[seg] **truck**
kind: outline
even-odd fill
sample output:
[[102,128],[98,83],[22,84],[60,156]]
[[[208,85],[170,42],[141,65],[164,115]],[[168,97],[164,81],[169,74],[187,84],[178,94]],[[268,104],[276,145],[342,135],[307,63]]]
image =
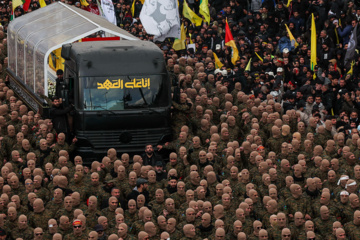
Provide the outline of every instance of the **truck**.
[[[19,98],[32,110],[41,114],[45,118],[49,118],[51,110],[51,97],[58,93],[64,105],[73,105],[73,110],[70,117],[71,128],[77,139],[77,154],[82,156],[85,162],[89,163],[105,156],[109,148],[114,148],[120,153],[134,154],[144,151],[146,144],[157,145],[171,140],[170,112],[171,108],[171,87],[163,53],[153,42],[140,40],[125,30],[118,27],[100,16],[61,2],[56,2],[12,20],[7,29],[8,57],[8,72],[10,86]],[[56,71],[60,67],[64,72],[63,81],[56,81]]]
[[170,83],[162,52],[154,43],[142,41],[97,41],[68,44],[63,45],[61,54],[65,61],[64,77],[66,85],[62,98],[67,97],[69,102],[75,105],[74,120],[74,127],[78,143],[78,150],[82,156],[89,158],[94,154],[103,154],[106,149],[113,147],[122,152],[138,152],[144,149],[145,145],[150,144],[154,145],[171,139],[170,117],[171,97]]
[[65,60],[65,66],[64,77],[66,84],[64,95],[58,97],[68,97],[70,103],[74,104],[75,108],[73,125],[78,141],[78,150],[83,157],[90,158],[94,153],[100,155],[110,146],[122,152],[138,152],[144,149],[145,145],[150,144],[154,145],[171,139],[170,115],[171,101],[171,87],[162,52],[154,43],[143,41],[115,41],[99,41],[67,44],[62,47],[62,56]]
[[[62,45],[61,57],[65,59],[64,70],[64,80],[62,84],[59,98],[65,99],[63,104],[75,106],[72,113],[74,133],[77,139],[77,151],[88,163],[104,156],[110,147],[115,148],[118,152],[135,153],[142,152],[147,144],[155,145],[171,140],[170,112],[171,108],[171,86],[162,51],[153,42],[143,41],[124,41],[94,41],[70,43]],[[37,93],[27,89],[22,80],[9,69],[10,81],[15,91],[22,100],[34,104],[33,98],[45,117],[49,117],[49,107],[48,102],[41,99]],[[20,91],[24,88],[28,91]]]

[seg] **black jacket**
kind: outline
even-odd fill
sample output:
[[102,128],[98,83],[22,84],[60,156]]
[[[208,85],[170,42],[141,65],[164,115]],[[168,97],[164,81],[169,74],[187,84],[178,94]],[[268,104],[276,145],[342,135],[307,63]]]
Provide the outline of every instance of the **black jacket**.
[[145,199],[145,205],[147,206],[149,202],[149,192],[146,190],[144,190],[144,191],[140,193],[140,192],[134,189],[133,189],[131,193],[127,196],[127,197],[128,202],[130,199],[134,199],[136,201],[138,196],[141,194],[144,195]]
[[65,108],[61,105],[58,107],[57,107],[53,105],[51,109],[50,110],[50,116],[52,120],[53,124],[54,127],[58,134],[62,132],[66,134],[67,132],[68,134],[68,125],[67,116],[66,114],[70,112],[73,108],[72,106]]

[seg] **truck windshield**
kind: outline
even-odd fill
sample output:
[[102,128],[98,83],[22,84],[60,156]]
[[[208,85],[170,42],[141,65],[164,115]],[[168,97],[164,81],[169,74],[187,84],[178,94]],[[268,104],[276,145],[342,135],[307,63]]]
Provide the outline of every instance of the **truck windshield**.
[[168,105],[168,93],[165,86],[166,75],[150,75],[146,76],[128,76],[106,77],[84,77],[80,78],[81,85],[81,89],[83,89],[83,110],[93,111],[94,110],[119,110],[154,107],[164,107]]

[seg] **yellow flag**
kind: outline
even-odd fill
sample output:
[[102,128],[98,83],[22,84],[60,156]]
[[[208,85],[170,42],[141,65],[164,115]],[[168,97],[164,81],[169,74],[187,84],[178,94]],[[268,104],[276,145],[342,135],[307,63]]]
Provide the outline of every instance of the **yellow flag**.
[[145,1],[146,0],[140,0],[143,5]]
[[54,52],[56,57],[56,69],[60,69],[64,70],[64,68],[65,58],[64,60],[61,56],[61,52],[62,48],[58,48],[60,49],[56,49]]
[[221,69],[223,65],[217,56],[216,53],[213,52],[214,59],[215,63],[215,68],[217,69]]
[[353,75],[353,66],[355,65],[355,61],[352,61],[351,63],[351,67],[349,71],[348,70],[347,74]]
[[81,5],[87,7],[89,5],[86,0],[80,0]]
[[310,66],[312,71],[314,71],[314,69],[317,64],[317,48],[316,29],[314,17],[314,14],[312,14],[311,31],[311,62]]
[[200,0],[199,13],[203,16],[204,16],[206,22],[210,23],[210,15],[209,11],[208,0]]
[[175,40],[173,44],[173,49],[174,47],[175,51],[177,51],[181,50],[186,49],[185,39],[186,41],[186,35],[184,27],[184,23],[182,23],[181,28],[181,35],[180,39],[175,39]]
[[49,67],[53,69],[55,71],[59,69],[65,70],[64,69],[64,65],[65,61],[61,56],[61,52],[62,48],[61,48],[54,50],[49,56]]
[[251,57],[245,69],[245,71],[251,71],[251,63],[252,59]]
[[189,33],[190,40],[190,44],[193,44],[193,42],[191,38],[192,35]]
[[287,32],[288,32],[291,43],[291,45],[295,47],[295,49],[298,45],[298,44],[295,39],[293,35],[287,25],[285,24]]
[[288,9],[290,5],[290,4],[292,1],[293,0],[288,0],[288,2],[286,6]]
[[334,30],[336,38],[336,43],[339,44],[339,38],[337,28],[334,28]]
[[136,0],[134,0],[132,4],[131,9],[132,17],[134,17],[135,8],[135,4]]
[[12,3],[13,13],[16,7],[17,9],[17,7],[22,5],[25,3],[23,1],[19,0],[13,0]]
[[54,53],[50,53],[49,56],[49,66],[52,70],[56,71],[56,59],[54,55],[52,54]]
[[46,4],[44,0],[39,0],[40,7],[42,8],[46,6]]
[[187,0],[184,0],[183,7],[183,16],[188,19],[194,24],[196,25],[194,26],[201,26],[202,20],[202,18],[201,18],[194,13],[189,7],[186,1]]
[[263,59],[259,56],[257,52],[255,52],[255,53],[260,60],[262,63],[263,61]]

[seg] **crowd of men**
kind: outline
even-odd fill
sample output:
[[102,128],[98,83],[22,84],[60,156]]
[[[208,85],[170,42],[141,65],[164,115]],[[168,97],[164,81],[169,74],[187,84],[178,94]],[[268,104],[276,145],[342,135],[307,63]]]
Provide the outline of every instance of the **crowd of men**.
[[[360,117],[359,54],[355,56],[352,66],[343,64],[351,33],[360,20],[360,4],[354,0],[312,1],[294,0],[290,3],[274,0],[229,0],[225,1],[209,0],[211,22],[197,27],[184,18],[188,44],[195,44],[195,48],[174,52],[171,40],[156,43],[164,52],[174,97],[172,110],[174,140],[157,146],[145,145],[143,154],[131,156],[110,148],[101,160],[92,162],[91,166],[86,166],[80,156],[71,157],[76,147],[76,138],[68,142],[67,129],[56,129],[54,122],[64,121],[63,116],[55,115],[53,119],[45,119],[27,108],[6,85],[6,28],[9,11],[6,1],[2,3],[2,21],[4,28],[0,33],[0,101],[0,155],[0,239],[44,239],[63,240],[84,239],[137,240],[154,239],[263,240],[360,239],[360,203],[359,199],[360,169]],[[140,0],[135,1],[135,14],[131,14],[132,1],[120,0],[114,2],[118,25],[143,40],[151,40],[138,18],[142,5]],[[312,13],[314,13],[317,33],[317,67],[310,71],[310,30]],[[224,44],[226,18],[239,51],[240,59],[232,63],[232,50]],[[188,0],[189,6],[198,14],[199,1]],[[296,44],[290,41],[285,23],[296,38]],[[62,108],[58,98],[53,101],[53,111]],[[40,7],[38,1],[33,0],[29,9],[34,10]],[[215,64],[214,52],[224,65]],[[80,3],[69,1],[65,2],[84,8]],[[23,13],[19,7],[14,13],[18,17]],[[167,153],[168,162],[160,157]],[[88,1],[91,9],[96,1]]]

